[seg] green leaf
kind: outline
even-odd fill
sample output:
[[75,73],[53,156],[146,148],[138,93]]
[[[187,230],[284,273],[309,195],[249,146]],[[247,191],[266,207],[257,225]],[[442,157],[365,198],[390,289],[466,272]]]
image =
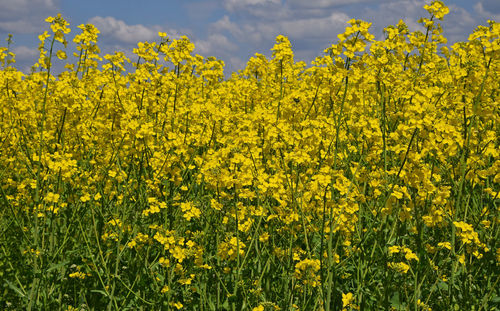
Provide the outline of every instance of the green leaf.
[[227,298],[222,305],[222,306],[225,310],[229,310],[229,301]]
[[437,287],[441,290],[446,291],[448,290],[448,284],[446,282],[440,281],[437,283]]
[[395,292],[397,293],[394,293],[390,300],[391,306],[396,309],[399,310],[402,306],[400,301],[399,292]]
[[19,288],[17,287],[9,281],[6,280],[5,282],[7,283],[9,287],[17,293],[21,298],[25,298],[26,297],[26,293]]
[[108,297],[108,295],[105,291],[101,290],[93,290],[89,291],[92,292],[99,293],[106,297]]
[[63,261],[65,262],[61,262],[56,264],[52,264],[47,270],[47,272],[51,272],[50,271],[58,269],[68,264],[70,262],[68,261]]

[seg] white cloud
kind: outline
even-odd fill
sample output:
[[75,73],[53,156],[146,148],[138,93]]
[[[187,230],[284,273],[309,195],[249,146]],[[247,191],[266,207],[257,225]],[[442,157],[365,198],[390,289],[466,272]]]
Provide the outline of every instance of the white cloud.
[[243,9],[250,6],[260,6],[273,5],[277,5],[281,4],[281,0],[224,0],[224,5],[226,9],[231,11],[241,9]]
[[142,41],[147,41],[158,40],[158,31],[165,31],[170,36],[177,35],[167,31],[162,27],[157,25],[151,26],[146,26],[141,24],[129,25],[123,21],[110,16],[105,17],[97,16],[90,19],[89,22],[98,28],[103,36],[109,36],[120,42],[127,43],[136,43]]
[[13,18],[12,14],[19,14],[26,15],[28,11],[44,10],[53,10],[57,9],[59,1],[51,0],[0,0],[0,6],[2,9],[0,12],[0,18],[4,18],[8,17]]
[[318,18],[307,18],[296,20],[284,20],[279,22],[279,27],[282,32],[293,38],[307,38],[305,37],[313,38],[336,37],[335,33],[342,31],[345,27],[347,22],[350,18],[347,14],[339,12],[333,12],[332,14],[326,17]]
[[243,19],[248,18],[253,18],[273,20],[286,18],[290,16],[288,8],[286,5],[283,5],[281,0],[224,0],[223,4],[225,9],[230,12],[235,14]]
[[450,13],[444,17],[444,21],[442,22],[442,26],[444,30],[444,36],[448,39],[448,43],[452,44],[454,42],[467,40],[469,34],[472,32],[479,22],[476,19],[469,11],[461,7],[454,5],[449,5]]
[[184,6],[186,9],[190,20],[205,20],[209,18],[216,11],[219,6],[218,0],[201,0],[199,1],[193,1],[185,2]]
[[290,20],[286,19],[265,22],[261,21],[252,23],[248,22],[239,24],[232,22],[227,15],[211,25],[212,30],[219,32],[227,31],[239,41],[244,42],[262,43],[262,41],[272,39],[279,34],[283,34],[295,38],[318,38],[328,36],[332,37],[333,33],[343,30],[347,22],[350,18],[347,14],[339,12],[332,12],[329,16],[323,17],[302,18]]
[[[364,3],[375,2],[378,0],[306,0],[289,0],[286,2],[292,6],[307,8],[326,8],[338,6],[357,4]],[[379,4],[382,0],[377,1],[379,2]]]
[[374,35],[376,40],[383,40],[384,38],[383,29],[388,26],[397,24],[402,19],[408,27],[410,31],[425,31],[424,27],[417,22],[420,17],[427,17],[427,13],[423,8],[427,1],[419,0],[403,0],[392,3],[383,3],[374,8],[366,8],[360,12],[356,18],[364,20],[368,22],[372,22],[372,26],[369,31]]
[[16,59],[19,60],[24,60],[31,61],[34,63],[38,60],[39,52],[37,48],[32,48],[25,46],[15,46],[12,48],[12,52],[16,55]]
[[218,54],[226,54],[229,52],[233,52],[238,50],[238,46],[230,41],[227,37],[222,34],[218,33],[214,33],[209,35],[206,39],[194,41],[196,52],[204,56],[208,56]]
[[[267,23],[249,23],[243,21],[239,23],[234,22],[226,15],[217,21],[211,24],[210,29],[210,33],[218,33],[227,32],[231,34],[237,41],[244,42],[260,43],[262,41],[264,32],[269,32],[269,29],[265,29]],[[260,26],[256,25],[260,24]]]
[[477,4],[480,4],[483,8],[486,11],[490,13],[496,14],[500,14],[500,1],[496,0],[482,0]]
[[482,0],[484,1],[479,1],[474,7],[474,9],[482,19],[481,23],[484,23],[486,19],[494,20],[498,22],[500,19],[500,4],[496,1],[494,2],[490,0]]
[[46,17],[56,14],[59,10],[58,8],[59,0],[0,0],[0,31],[20,33],[33,33],[40,32],[40,29],[45,25],[44,21]]
[[226,30],[230,31],[236,28],[239,28],[239,26],[235,23],[231,21],[229,16],[225,15],[220,19],[212,24],[211,27],[216,30]]
[[14,20],[0,21],[0,31],[12,33],[32,33],[39,29],[43,26],[42,21],[32,21],[25,19],[22,18],[18,20]]
[[332,12],[330,15],[322,17],[311,17],[291,19],[266,20],[250,21],[244,21],[240,23],[233,22],[228,16],[225,16],[211,25],[211,31],[218,33],[228,32],[239,44],[246,45],[250,44],[254,50],[257,48],[262,53],[262,47],[272,45],[276,36],[281,34],[287,36],[291,39],[305,41],[312,43],[318,44],[318,51],[322,51],[328,43],[335,39],[337,34],[343,31],[347,25],[346,23],[350,18],[347,14],[340,12]]

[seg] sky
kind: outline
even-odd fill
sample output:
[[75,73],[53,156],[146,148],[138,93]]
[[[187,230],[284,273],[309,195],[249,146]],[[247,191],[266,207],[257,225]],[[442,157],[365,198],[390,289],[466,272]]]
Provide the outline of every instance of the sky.
[[[0,0],[0,46],[5,46],[8,34],[14,34],[11,49],[16,55],[16,68],[28,73],[30,68],[38,59],[38,35],[50,28],[44,20],[59,13],[70,23],[71,32],[68,39],[79,33],[78,25],[91,23],[100,30],[99,43],[102,55],[116,51],[124,51],[128,57],[133,57],[132,50],[141,41],[159,41],[158,32],[165,32],[174,39],[186,34],[195,45],[195,53],[206,57],[213,56],[223,60],[226,65],[225,73],[243,69],[249,58],[258,52],[269,57],[277,35],[286,35],[290,40],[297,60],[309,62],[338,40],[336,35],[343,33],[348,21],[352,18],[361,19],[372,23],[370,30],[377,40],[383,39],[383,27],[396,24],[402,18],[412,31],[424,29],[417,21],[421,17],[429,17],[423,7],[429,0],[203,0],[36,0]],[[451,12],[441,21],[449,45],[458,41],[465,41],[478,25],[487,25],[488,19],[500,22],[500,0],[444,0]]]

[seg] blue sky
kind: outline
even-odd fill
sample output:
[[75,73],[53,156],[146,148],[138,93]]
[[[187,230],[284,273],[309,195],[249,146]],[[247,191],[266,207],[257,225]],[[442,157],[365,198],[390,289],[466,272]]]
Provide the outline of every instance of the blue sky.
[[[226,62],[226,72],[243,68],[249,57],[257,52],[270,56],[275,36],[282,34],[290,38],[297,60],[310,61],[337,40],[337,34],[342,33],[348,20],[356,18],[372,22],[371,33],[378,39],[382,39],[384,26],[395,24],[402,18],[412,30],[423,30],[417,22],[420,17],[428,17],[422,6],[429,0],[205,0],[88,0],[84,1],[70,0],[0,0],[0,46],[6,46],[4,39],[11,32],[14,36],[12,49],[17,55],[17,68],[27,72],[37,58],[38,35],[48,28],[44,18],[60,13],[70,22],[71,38],[80,31],[75,26],[86,23],[92,23],[101,31],[99,42],[103,55],[118,50],[126,52],[129,57],[139,41],[156,41],[158,31],[166,32],[172,39],[186,34],[196,45],[195,53],[205,56],[215,56]],[[451,11],[442,23],[445,35],[451,43],[465,40],[477,25],[485,25],[488,18],[500,22],[500,0],[445,0]]]

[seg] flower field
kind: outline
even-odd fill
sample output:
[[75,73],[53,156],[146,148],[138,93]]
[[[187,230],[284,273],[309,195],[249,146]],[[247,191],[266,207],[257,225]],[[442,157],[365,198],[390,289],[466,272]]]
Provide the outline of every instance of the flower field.
[[[353,19],[331,47],[309,64],[296,62],[289,39],[278,35],[270,58],[255,53],[244,69],[225,78],[223,60],[193,54],[194,46],[187,37],[172,39],[160,32],[157,42],[139,42],[131,60],[122,51],[102,56],[97,42],[99,31],[92,25],[80,25],[72,38],[77,50],[68,49],[70,26],[60,15],[46,19],[52,31],[40,34],[40,57],[28,75],[15,68],[15,56],[8,46],[0,49],[0,306],[2,310],[496,310],[500,307],[500,156],[500,24],[494,21],[476,28],[467,41],[446,47],[440,23],[449,8],[437,1],[425,6],[430,16],[419,21],[426,31],[411,32],[403,21],[384,29],[385,39],[377,42],[369,31],[370,23]],[[53,74],[55,63],[65,67],[57,76]]]

